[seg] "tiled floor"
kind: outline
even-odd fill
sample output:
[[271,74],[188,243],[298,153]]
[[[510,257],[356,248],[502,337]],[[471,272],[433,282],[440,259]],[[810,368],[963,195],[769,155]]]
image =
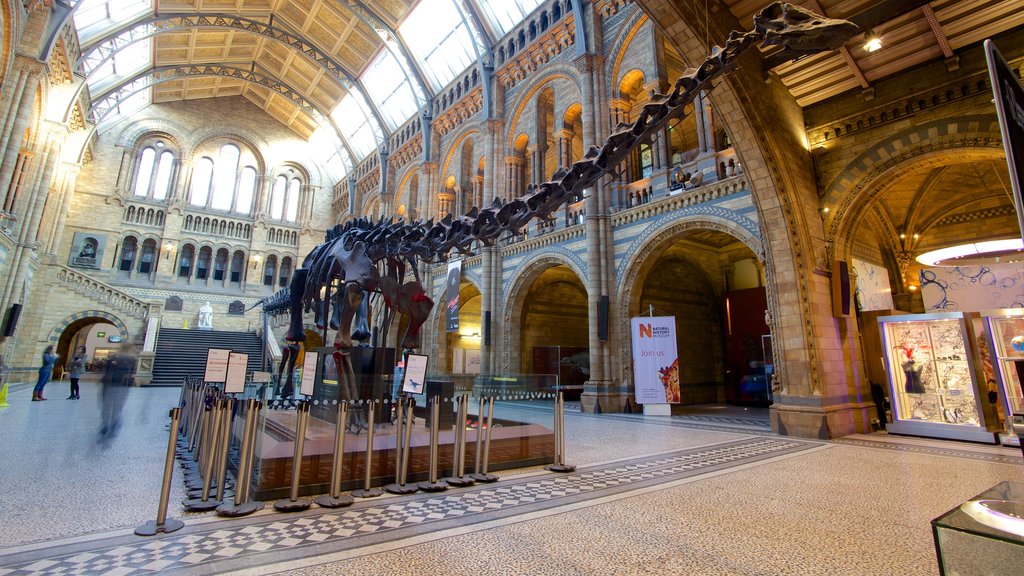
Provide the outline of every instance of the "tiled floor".
[[633,415],[567,415],[567,460],[579,466],[575,473],[558,475],[537,468],[507,472],[499,483],[444,492],[367,500],[341,510],[316,509],[288,516],[268,510],[246,518],[226,521],[209,515],[183,514],[177,504],[183,497],[180,480],[172,483],[171,516],[184,518],[187,527],[173,534],[148,539],[132,535],[131,529],[154,517],[167,436],[166,411],[178,398],[176,389],[133,389],[124,409],[125,427],[114,440],[100,443],[96,385],[85,384],[81,401],[64,400],[66,384],[52,384],[48,402],[29,402],[30,387],[14,385],[9,408],[0,409],[0,487],[0,575],[57,574],[397,574],[937,574],[929,520],[1003,479],[1024,481],[1020,450],[866,434],[828,442],[772,436],[754,416],[693,414],[662,418]]

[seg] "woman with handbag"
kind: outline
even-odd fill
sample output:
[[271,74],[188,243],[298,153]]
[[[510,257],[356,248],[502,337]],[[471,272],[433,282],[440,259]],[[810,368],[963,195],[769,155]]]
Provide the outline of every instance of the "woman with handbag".
[[50,345],[44,351],[42,355],[42,365],[39,370],[37,382],[33,390],[33,394],[32,401],[44,401],[47,399],[42,396],[44,387],[49,381],[52,375],[52,372],[56,363],[58,356],[54,354],[54,346]]

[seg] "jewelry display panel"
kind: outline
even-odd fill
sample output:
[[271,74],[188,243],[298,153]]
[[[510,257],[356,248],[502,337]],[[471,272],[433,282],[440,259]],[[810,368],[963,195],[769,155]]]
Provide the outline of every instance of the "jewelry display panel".
[[962,313],[892,316],[878,318],[886,353],[885,359],[894,411],[892,424],[887,426],[888,432],[995,443],[994,433],[987,432],[974,375],[973,357],[969,329]]
[[997,403],[1005,434],[1012,436],[1013,429],[1011,424],[1012,414],[1024,412],[1024,391],[1022,391],[1018,367],[1024,368],[1019,363],[1024,364],[1024,309],[1003,309],[983,313],[986,328],[988,335],[987,349],[980,355],[988,389],[994,391],[998,397]]

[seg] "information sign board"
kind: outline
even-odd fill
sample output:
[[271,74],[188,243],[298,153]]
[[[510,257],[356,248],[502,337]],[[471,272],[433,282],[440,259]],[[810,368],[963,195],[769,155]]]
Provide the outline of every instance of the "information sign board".
[[319,353],[306,350],[302,367],[302,373],[300,389],[300,393],[307,396],[312,396],[314,392],[317,369],[318,357]]
[[231,352],[229,349],[220,349],[212,348],[208,350],[204,377],[204,381],[209,382],[225,382],[227,374],[227,370]]
[[248,354],[242,353],[230,352],[224,389],[225,393],[244,393],[246,370],[247,370]]

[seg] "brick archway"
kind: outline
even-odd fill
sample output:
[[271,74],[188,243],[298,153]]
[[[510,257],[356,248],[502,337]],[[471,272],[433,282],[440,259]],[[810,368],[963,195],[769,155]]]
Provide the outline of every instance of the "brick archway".
[[879,141],[863,152],[830,182],[823,195],[822,206],[830,208],[829,215],[824,222],[830,257],[844,257],[850,254],[857,224],[876,198],[886,191],[889,183],[906,172],[977,160],[989,160],[995,157],[1004,157],[997,117],[993,115],[970,115],[935,120],[917,125]]
[[112,324],[118,328],[121,338],[126,341],[129,339],[129,330],[123,321],[119,318],[108,312],[100,310],[86,310],[74,314],[64,319],[55,326],[50,332],[47,340],[52,344],[56,345],[61,335],[67,328],[73,324],[81,324],[83,320],[105,321]]

